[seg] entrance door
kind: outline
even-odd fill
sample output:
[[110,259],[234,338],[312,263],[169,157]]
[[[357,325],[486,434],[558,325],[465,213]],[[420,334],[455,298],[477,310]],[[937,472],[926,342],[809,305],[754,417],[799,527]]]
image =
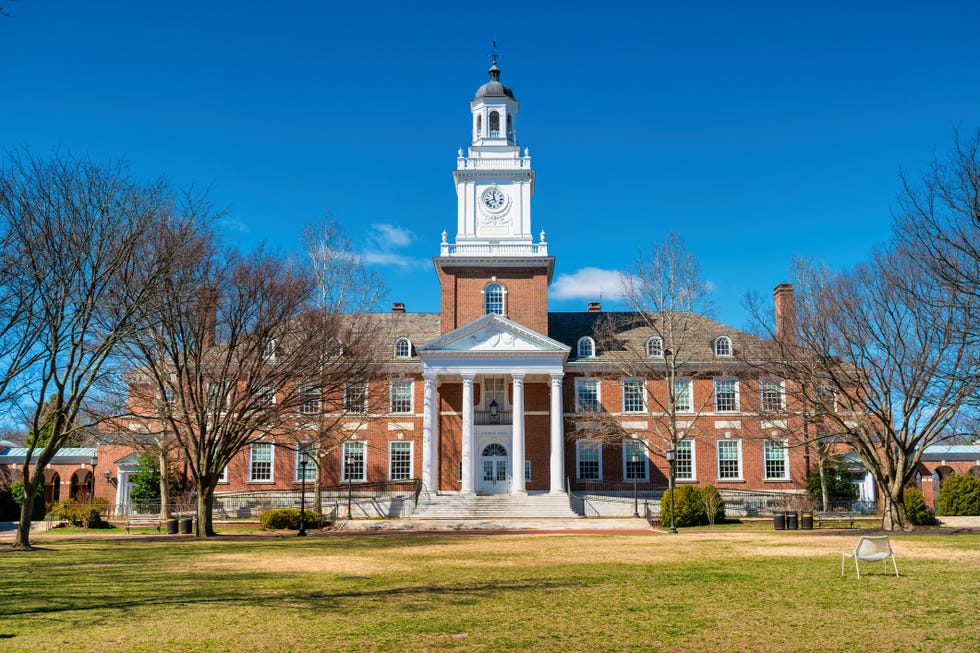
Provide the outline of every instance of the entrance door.
[[501,494],[509,492],[508,461],[507,453],[504,447],[497,443],[491,443],[483,449],[481,457],[481,467],[482,471],[479,492],[483,494]]

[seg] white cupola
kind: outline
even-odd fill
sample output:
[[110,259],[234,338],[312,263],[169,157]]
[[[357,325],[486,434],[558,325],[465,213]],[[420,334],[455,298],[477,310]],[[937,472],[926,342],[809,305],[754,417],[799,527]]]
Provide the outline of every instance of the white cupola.
[[495,55],[492,64],[488,71],[489,81],[481,86],[470,103],[473,119],[472,146],[517,146],[515,123],[519,108],[519,104],[510,88],[499,81],[500,74]]

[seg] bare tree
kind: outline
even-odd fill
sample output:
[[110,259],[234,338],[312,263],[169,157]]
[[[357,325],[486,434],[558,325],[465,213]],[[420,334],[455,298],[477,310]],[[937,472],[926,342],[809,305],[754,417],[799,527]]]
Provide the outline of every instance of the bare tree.
[[[30,430],[39,434],[44,426],[48,437],[29,442],[22,470],[26,496],[33,496],[44,477],[40,472],[79,429],[88,429],[93,422],[83,409],[87,398],[102,380],[108,360],[120,342],[132,337],[142,322],[148,301],[156,292],[170,260],[168,244],[159,240],[161,225],[171,222],[168,191],[162,183],[144,184],[132,180],[123,164],[99,165],[88,160],[56,155],[46,162],[25,153],[9,155],[0,176],[0,213],[3,219],[5,258],[3,313],[9,324],[28,317],[30,325],[19,324],[6,334],[17,333],[4,349],[7,392],[13,379],[21,390],[16,405],[26,413]],[[31,503],[24,502],[14,547],[30,548]]]
[[[710,348],[708,328],[717,336],[719,325],[706,316],[713,312],[713,304],[707,284],[703,281],[698,261],[686,248],[678,234],[668,233],[664,241],[653,246],[647,254],[640,254],[624,280],[624,295],[631,312],[606,314],[597,323],[595,331],[597,347],[603,353],[596,369],[605,368],[628,378],[627,395],[635,394],[638,406],[650,417],[649,425],[657,440],[632,439],[636,445],[659,457],[677,451],[679,441],[690,433],[706,404],[712,400],[712,395],[693,392],[696,380],[718,373],[718,361],[708,362],[706,354]],[[631,438],[618,419],[602,410],[586,411],[590,437],[620,446]],[[668,488],[674,489],[674,474],[672,465]]]
[[835,438],[855,451],[875,480],[884,497],[883,529],[892,530],[907,526],[902,490],[911,482],[924,448],[943,439],[962,411],[977,396],[980,366],[977,349],[964,336],[969,314],[957,308],[957,301],[939,301],[938,288],[901,247],[888,247],[875,252],[870,262],[844,274],[833,274],[825,267],[800,261],[796,263],[795,339],[771,339],[775,349],[770,356],[784,377],[799,380],[789,389],[798,403],[806,407],[817,426],[814,436]]
[[382,277],[364,266],[337,222],[327,220],[306,225],[303,234],[303,243],[314,278],[314,309],[325,327],[326,345],[320,367],[314,380],[304,380],[301,391],[304,395],[298,406],[296,428],[292,433],[296,448],[303,448],[309,453],[314,469],[313,502],[318,511],[322,505],[323,489],[323,467],[326,458],[344,445],[379,407],[381,395],[368,392],[368,384],[377,374],[381,351],[380,338],[384,325],[371,313],[386,292]]

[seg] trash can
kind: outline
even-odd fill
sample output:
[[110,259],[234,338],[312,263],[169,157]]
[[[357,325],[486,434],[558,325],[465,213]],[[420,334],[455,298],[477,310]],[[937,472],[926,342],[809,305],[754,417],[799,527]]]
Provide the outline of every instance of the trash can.
[[783,530],[786,528],[785,513],[775,512],[773,514],[773,524],[774,530]]
[[801,528],[805,530],[813,530],[813,512],[803,512],[801,516]]
[[786,518],[786,530],[798,530],[798,514],[794,511],[790,512],[787,512],[785,516]]
[[185,517],[180,519],[180,534],[188,534],[192,533],[193,522],[193,518],[189,517]]
[[178,520],[175,518],[168,518],[166,521],[166,529],[167,534],[178,534]]

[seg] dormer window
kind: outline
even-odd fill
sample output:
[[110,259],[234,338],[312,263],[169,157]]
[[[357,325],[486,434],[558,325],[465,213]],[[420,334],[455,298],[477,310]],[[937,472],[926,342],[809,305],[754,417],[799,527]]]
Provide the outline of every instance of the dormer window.
[[266,344],[263,351],[263,358],[268,361],[274,361],[276,357],[276,353],[277,343],[275,339],[270,339]]
[[716,357],[732,357],[732,346],[731,339],[726,336],[719,336],[714,342],[714,353]]
[[394,344],[394,354],[395,358],[410,358],[412,349],[410,339],[402,337],[397,339]]
[[578,358],[595,358],[595,345],[594,340],[590,337],[586,336],[579,339],[577,347]]
[[491,314],[504,315],[504,290],[502,285],[497,282],[492,282],[485,287],[484,292],[485,314]]
[[646,356],[650,358],[661,357],[663,354],[663,340],[658,336],[651,336],[646,343]]

